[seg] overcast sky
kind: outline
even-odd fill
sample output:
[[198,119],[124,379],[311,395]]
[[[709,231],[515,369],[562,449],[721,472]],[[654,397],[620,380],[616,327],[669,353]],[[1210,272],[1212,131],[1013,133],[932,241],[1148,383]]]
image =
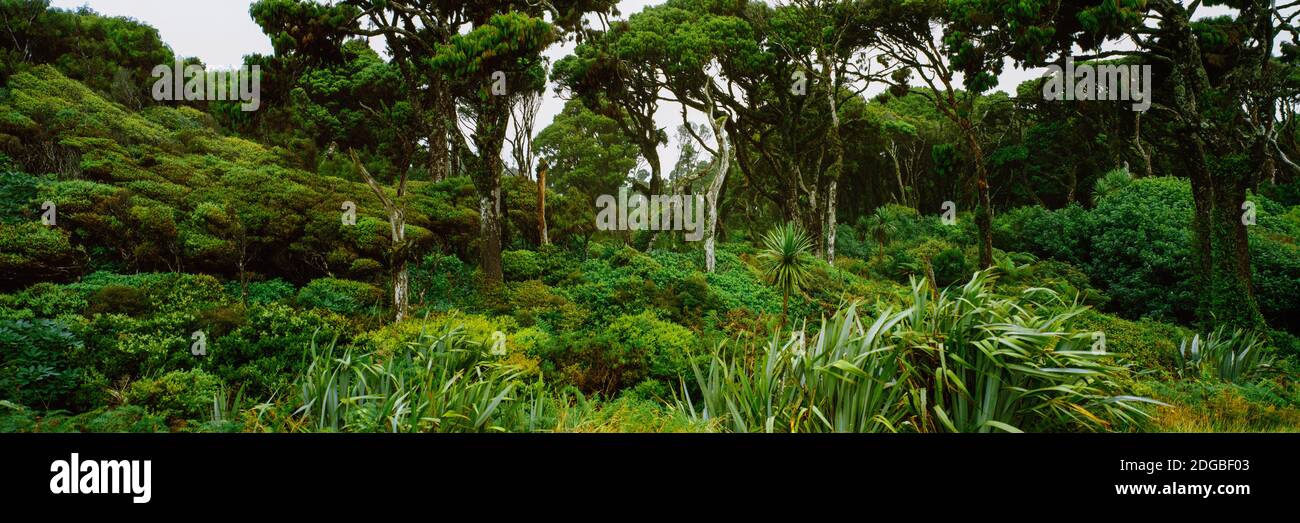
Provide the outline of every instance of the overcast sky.
[[[179,57],[197,57],[211,67],[236,67],[242,63],[243,56],[255,53],[272,54],[271,41],[250,18],[247,10],[252,0],[51,0],[54,7],[74,8],[86,5],[102,14],[135,18],[158,29],[162,38]],[[999,89],[1013,94],[1018,83],[1043,75],[1043,69],[1028,71],[1008,67],[999,79]],[[564,102],[552,89],[548,89],[537,122],[536,132],[542,130],[563,107]],[[680,106],[663,104],[656,119],[672,138],[681,120]],[[649,5],[660,4],[663,0],[623,0],[617,6],[623,18]],[[677,160],[677,144],[671,143],[660,150],[661,161],[666,171],[671,168]],[[551,47],[546,54],[554,61],[572,51],[572,44]],[[1216,14],[1223,9],[1215,9],[1213,14],[1203,7],[1201,15]],[[883,85],[867,91],[872,94],[883,90]],[[382,40],[373,44],[382,52]]]

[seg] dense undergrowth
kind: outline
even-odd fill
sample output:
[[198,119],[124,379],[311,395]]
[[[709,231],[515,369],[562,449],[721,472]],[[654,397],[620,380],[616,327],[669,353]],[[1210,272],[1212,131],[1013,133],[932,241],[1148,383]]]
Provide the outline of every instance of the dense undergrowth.
[[[702,252],[679,244],[637,251],[628,237],[596,236],[556,216],[557,244],[533,249],[520,240],[503,257],[506,283],[489,289],[468,259],[475,245],[475,199],[467,179],[412,183],[408,220],[413,252],[429,252],[412,264],[412,315],[404,323],[388,323],[386,230],[378,202],[358,181],[290,168],[285,151],[225,135],[201,111],[158,107],[132,112],[45,66],[14,75],[0,94],[0,140],[49,155],[0,160],[0,431],[1077,431],[1276,431],[1300,429],[1299,253],[1300,208],[1256,196],[1260,222],[1249,231],[1256,293],[1272,330],[1251,340],[1229,333],[1198,332],[1191,307],[1190,194],[1185,180],[1109,178],[1094,207],[1021,208],[1001,213],[994,222],[998,266],[978,274],[972,220],[949,226],[904,206],[886,206],[859,222],[841,225],[836,263],[811,261],[783,316],[783,293],[764,280],[760,246],[738,231],[719,247],[717,272],[705,273]],[[506,186],[513,227],[529,229],[528,185]],[[339,204],[356,201],[361,214],[355,227],[340,225]],[[58,207],[58,227],[40,224],[42,202]],[[206,355],[194,356],[195,332],[204,333]]]

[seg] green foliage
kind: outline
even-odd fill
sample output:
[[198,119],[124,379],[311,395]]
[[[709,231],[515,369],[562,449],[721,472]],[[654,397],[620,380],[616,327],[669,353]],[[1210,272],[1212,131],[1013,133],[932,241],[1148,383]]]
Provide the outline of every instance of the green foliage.
[[184,371],[172,371],[152,379],[145,379],[133,382],[124,394],[124,399],[131,405],[143,406],[151,412],[162,416],[170,420],[196,420],[205,419],[212,414],[213,405],[222,384],[220,379],[204,371],[195,369]]
[[311,345],[311,362],[298,384],[301,404],[298,410],[314,431],[377,432],[492,432],[525,430],[529,427],[525,401],[521,401],[525,386],[516,381],[518,369],[497,362],[483,347],[467,342],[461,329],[453,329],[432,333],[402,347],[397,353],[385,357],[337,349],[333,342],[320,349],[314,340]]
[[376,311],[381,305],[384,295],[383,291],[367,283],[331,278],[325,278],[312,281],[298,293],[297,302],[304,307],[325,309],[334,312],[347,315]]
[[649,311],[640,314],[620,316],[600,330],[569,332],[549,340],[533,349],[532,355],[541,359],[544,372],[549,379],[576,386],[584,391],[611,394],[623,388],[636,385],[647,379],[655,379],[674,384],[689,368],[693,352],[697,348],[695,335],[688,329],[660,319]]
[[38,222],[26,222],[13,225],[0,224],[0,287],[13,287],[26,282],[64,279],[79,273],[85,262],[84,251],[70,242],[68,233],[64,230],[46,226]]
[[99,289],[88,300],[91,305],[86,310],[86,315],[103,314],[121,314],[129,316],[138,316],[151,311],[152,308],[147,295],[142,291],[134,287],[114,284],[109,284]]
[[561,193],[576,189],[589,197],[585,199],[588,204],[600,195],[615,195],[629,172],[636,167],[638,149],[620,129],[614,119],[594,113],[585,107],[579,99],[567,101],[564,108],[546,128],[542,129],[533,142],[535,150],[549,168],[548,185]]
[[45,433],[83,432],[90,433],[147,433],[168,432],[168,427],[164,417],[149,413],[144,407],[131,405],[112,408],[101,408],[75,415],[53,412],[42,415],[29,409],[19,409],[8,412],[0,411],[0,433],[24,432]]
[[1116,169],[1109,171],[1094,183],[1093,192],[1093,201],[1095,205],[1102,199],[1117,191],[1126,187],[1133,181],[1131,174],[1125,169]]
[[790,294],[799,288],[805,280],[811,263],[810,259],[811,241],[806,234],[794,224],[786,224],[771,231],[763,238],[764,250],[760,252],[758,258],[763,269],[765,278],[783,293],[787,305]]
[[992,294],[990,276],[980,272],[963,288],[946,290],[932,297],[924,282],[913,284],[912,306],[900,312],[886,311],[876,318],[859,320],[854,306],[821,323],[816,335],[809,337],[804,329],[793,331],[787,341],[775,336],[750,364],[741,353],[717,353],[707,369],[695,369],[704,404],[696,406],[688,396],[683,407],[703,418],[719,418],[734,431],[948,431],[957,432],[1036,431],[1059,429],[1117,429],[1135,423],[1144,413],[1129,403],[1142,399],[1120,395],[1124,369],[1105,362],[1110,355],[1089,350],[1090,333],[1073,328],[1073,320],[1083,309],[1066,304],[1050,292],[1039,290],[1009,298]]
[[545,269],[539,256],[536,252],[527,250],[516,250],[514,251],[503,251],[502,256],[503,271],[507,280],[520,281],[541,278]]
[[1212,376],[1228,382],[1242,382],[1256,375],[1261,367],[1267,367],[1269,360],[1264,354],[1264,341],[1258,334],[1238,329],[1230,332],[1220,329],[1202,338],[1198,333],[1190,339],[1184,339],[1174,353],[1174,357],[1178,374],[1183,377]]
[[79,380],[79,371],[69,365],[68,353],[79,348],[83,343],[64,325],[54,320],[32,320],[0,321],[0,399],[12,401],[22,405],[39,406],[45,409],[68,406],[71,400],[70,396]]
[[347,339],[351,332],[342,318],[321,310],[296,310],[284,304],[273,303],[262,305],[251,305],[244,319],[225,335],[209,334],[208,354],[202,362],[203,367],[237,390],[242,389],[247,396],[264,399],[283,394],[286,387],[304,368],[308,348],[313,340],[338,338]]
[[[281,279],[277,278],[268,281],[248,282],[248,303],[253,304],[261,304],[283,302],[293,299],[298,292],[293,285]],[[239,281],[229,281],[225,286],[227,294],[233,299],[241,295],[241,291]]]

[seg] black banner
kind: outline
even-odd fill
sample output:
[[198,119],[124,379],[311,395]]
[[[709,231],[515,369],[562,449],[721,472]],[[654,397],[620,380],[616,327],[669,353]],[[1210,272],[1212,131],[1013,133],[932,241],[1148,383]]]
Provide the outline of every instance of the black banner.
[[1036,505],[1086,512],[1114,506],[1188,510],[1235,506],[1264,507],[1294,499],[1294,477],[1300,436],[1267,434],[839,435],[413,435],[0,434],[4,472],[0,492],[6,507],[110,509],[128,513],[246,504],[300,514],[391,503],[402,506],[417,500],[517,511],[555,502],[601,504],[637,499],[647,512],[670,511],[697,503],[700,497],[741,495],[716,510],[763,510],[764,503],[799,503],[817,509],[867,500],[957,514],[975,508],[1013,512]]

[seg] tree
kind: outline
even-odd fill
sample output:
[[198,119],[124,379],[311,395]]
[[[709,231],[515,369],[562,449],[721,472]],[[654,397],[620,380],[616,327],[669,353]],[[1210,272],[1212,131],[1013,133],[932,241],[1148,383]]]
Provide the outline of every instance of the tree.
[[[997,75],[1002,71],[1002,57],[997,46],[1001,42],[991,38],[980,40],[977,36],[947,29],[954,18],[965,15],[960,9],[961,2],[944,0],[920,0],[912,2],[882,2],[875,5],[871,16],[862,18],[866,23],[879,28],[880,40],[879,50],[886,59],[902,66],[893,73],[891,78],[895,94],[915,92],[930,100],[938,111],[958,127],[975,172],[976,204],[975,215],[979,236],[979,262],[981,269],[992,266],[992,209],[989,194],[988,172],[975,107],[979,95],[996,85]],[[914,77],[920,79],[929,90],[913,91],[909,83]],[[962,87],[956,85],[957,73],[964,73]]]
[[535,152],[549,168],[548,183],[559,193],[582,192],[590,199],[603,194],[614,194],[627,179],[629,174],[636,166],[637,148],[612,119],[592,111],[579,101],[569,100],[548,126],[540,131],[533,141]]
[[407,265],[408,259],[405,222],[406,208],[405,198],[407,186],[407,171],[401,172],[396,183],[395,198],[389,198],[382,188],[359,159],[355,151],[351,151],[350,155],[357,173],[362,177],[382,204],[389,217],[390,233],[390,268],[392,273],[393,299],[395,321],[400,322],[406,317],[409,300],[409,273]]
[[[1169,136],[1174,136],[1179,170],[1191,180],[1195,208],[1194,223],[1199,315],[1203,323],[1217,321],[1253,329],[1264,325],[1251,283],[1251,266],[1243,211],[1247,189],[1265,177],[1277,162],[1287,165],[1291,161],[1273,138],[1273,121],[1282,82],[1273,73],[1277,61],[1293,59],[1295,53],[1278,58],[1274,51],[1276,39],[1285,33],[1295,38],[1296,3],[1226,0],[1204,3],[1234,8],[1236,14],[1200,20],[1194,19],[1201,2],[1187,4],[1171,0],[1080,2],[1038,1],[1012,9],[1012,0],[955,2],[967,16],[956,30],[979,35],[999,35],[1012,59],[1030,65],[1099,59],[1118,56],[1133,57],[1159,70],[1160,85],[1152,90],[1154,114],[1161,115]],[[1102,51],[1104,43],[1121,40],[1132,43],[1133,49]],[[1076,45],[1088,54],[1075,54]]]

